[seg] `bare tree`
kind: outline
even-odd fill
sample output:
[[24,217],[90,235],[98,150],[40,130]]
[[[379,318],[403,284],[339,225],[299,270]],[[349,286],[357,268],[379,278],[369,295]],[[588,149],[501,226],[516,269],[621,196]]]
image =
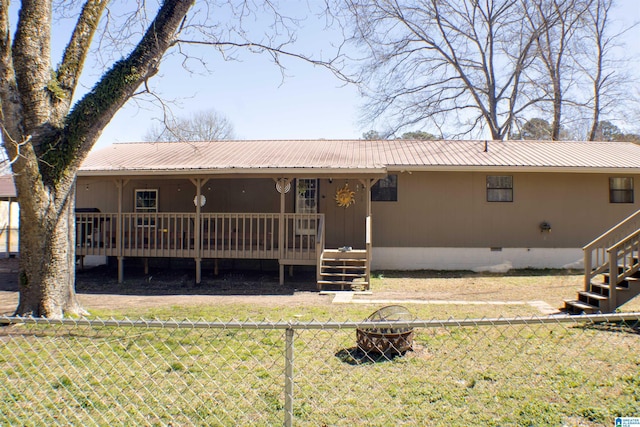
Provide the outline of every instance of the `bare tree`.
[[[574,38],[583,30],[584,22],[584,16],[595,0],[534,0],[526,11],[527,19],[531,24],[531,31],[539,31],[539,36],[536,40],[536,55],[537,59],[526,72],[528,80],[540,90],[543,101],[537,105],[541,110],[546,111],[546,106],[550,105],[552,120],[550,126],[550,140],[560,140],[563,118],[563,108],[565,104],[573,102],[568,97],[567,93],[576,83],[573,49],[575,45]],[[547,25],[540,27],[539,22],[546,22]]]
[[[109,121],[127,101],[140,94],[153,95],[149,81],[158,71],[167,51],[182,56],[186,67],[195,63],[207,66],[206,55],[190,54],[189,48],[195,46],[213,47],[227,58],[232,57],[240,48],[269,55],[281,67],[283,57],[301,58],[336,71],[336,60],[316,60],[288,49],[295,40],[295,22],[280,14],[271,2],[226,1],[218,3],[190,0],[162,0],[157,7],[146,1],[112,3],[117,7],[129,7],[130,11],[108,10],[109,0],[76,0],[70,1],[22,0],[16,24],[8,1],[0,0],[0,124],[3,145],[10,161],[20,204],[20,296],[16,315],[60,317],[67,313],[83,313],[75,294],[75,240],[74,187],[77,170]],[[99,76],[93,88],[74,101],[81,73],[89,54],[93,57],[92,70],[105,63],[106,71]],[[52,34],[60,35],[65,26],[54,25],[57,20],[75,19],[61,60],[52,60]]]
[[625,28],[619,31],[612,31],[612,24],[611,11],[614,5],[614,0],[597,0],[593,1],[585,16],[585,24],[586,32],[575,54],[579,59],[575,62],[579,65],[590,88],[584,93],[590,93],[590,97],[584,100],[583,105],[590,113],[589,128],[587,139],[591,141],[598,139],[598,128],[604,117],[614,115],[622,119],[626,111],[618,107],[625,104],[625,109],[638,102],[630,96],[634,81],[625,71],[626,59],[614,56],[614,50],[618,45],[619,39],[630,28]]
[[212,109],[197,112],[190,117],[174,117],[166,119],[161,125],[153,125],[147,132],[144,137],[145,141],[154,142],[195,141],[203,141],[226,140],[235,139],[233,124],[223,115]]
[[551,140],[563,139],[569,129],[578,128],[587,110],[590,114],[591,140],[602,114],[624,116],[613,100],[628,99],[633,79],[629,79],[626,63],[614,55],[615,42],[628,28],[612,34],[610,12],[616,0],[370,0],[334,0],[348,6],[344,24],[350,29],[350,40],[364,52],[364,57],[358,65],[364,85],[362,91],[369,100],[365,107],[364,121],[370,125],[380,120],[396,124],[392,133],[415,126],[434,128],[451,137],[490,135],[494,139],[502,139],[514,134],[519,124],[534,116],[550,116]]
[[529,3],[525,0],[494,0],[476,1],[454,0],[445,2],[438,0],[345,0],[353,23],[351,39],[365,51],[366,58],[361,67],[363,80],[368,84],[363,91],[370,100],[367,106],[367,119],[372,121],[387,115],[401,128],[427,122],[439,129],[448,120],[455,115],[462,124],[456,136],[477,133],[486,129],[493,139],[501,140],[508,134],[515,118],[530,105],[539,100],[525,96],[528,91],[527,82],[523,81],[523,72],[534,58],[535,43],[545,22],[538,22],[532,29],[533,19],[527,22],[522,17]]

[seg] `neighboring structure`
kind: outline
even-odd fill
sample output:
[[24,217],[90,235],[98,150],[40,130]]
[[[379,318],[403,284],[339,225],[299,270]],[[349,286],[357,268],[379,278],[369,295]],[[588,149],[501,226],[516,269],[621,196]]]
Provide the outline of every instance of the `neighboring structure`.
[[368,287],[369,269],[474,269],[582,267],[583,246],[640,208],[635,188],[640,181],[640,145],[619,142],[453,141],[361,140],[317,141],[236,141],[116,144],[92,153],[80,169],[77,183],[78,255],[109,255],[119,259],[119,279],[123,279],[122,262],[125,257],[168,257],[196,259],[196,281],[200,281],[202,259],[250,258],[279,260],[282,282],[286,265],[317,265],[319,287],[331,282],[345,286],[360,285]]
[[16,201],[16,190],[11,175],[0,175],[0,257],[5,257],[14,256],[19,250],[19,207]]

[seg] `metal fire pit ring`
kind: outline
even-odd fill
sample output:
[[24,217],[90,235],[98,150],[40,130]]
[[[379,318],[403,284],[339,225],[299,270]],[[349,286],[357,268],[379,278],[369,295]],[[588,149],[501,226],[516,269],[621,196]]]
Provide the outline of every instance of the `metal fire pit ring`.
[[[413,346],[414,333],[413,328],[363,328],[356,329],[357,345],[359,349],[367,353],[394,354],[403,354],[407,351],[411,350]],[[397,305],[383,307],[368,317],[364,322],[389,321],[408,321],[412,320],[411,314],[405,307]]]

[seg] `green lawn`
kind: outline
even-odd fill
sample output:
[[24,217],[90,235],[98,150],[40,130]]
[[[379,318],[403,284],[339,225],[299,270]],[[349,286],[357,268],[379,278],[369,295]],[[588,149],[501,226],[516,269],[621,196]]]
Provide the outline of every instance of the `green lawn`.
[[[98,317],[242,321],[248,328],[150,328],[50,325],[24,325],[0,328],[0,425],[260,425],[281,425],[284,418],[284,376],[285,330],[255,327],[256,322],[273,321],[314,322],[310,328],[294,331],[294,425],[308,426],[387,425],[486,426],[612,426],[615,416],[637,416],[640,405],[640,325],[562,323],[542,324],[533,317],[525,324],[478,326],[441,326],[417,329],[413,350],[400,357],[367,357],[355,347],[355,329],[317,329],[317,322],[360,321],[380,306],[376,304],[331,304],[331,297],[314,294],[299,305],[283,302],[217,303],[213,305],[160,306],[91,311]],[[580,276],[557,273],[502,276],[462,274],[442,278],[426,272],[410,277],[395,273],[380,273],[372,283],[373,297],[400,292],[416,297],[454,299],[525,300],[535,292],[531,288],[537,285],[548,304],[580,285]],[[529,305],[479,306],[406,304],[419,319],[526,317],[537,315],[537,310]]]

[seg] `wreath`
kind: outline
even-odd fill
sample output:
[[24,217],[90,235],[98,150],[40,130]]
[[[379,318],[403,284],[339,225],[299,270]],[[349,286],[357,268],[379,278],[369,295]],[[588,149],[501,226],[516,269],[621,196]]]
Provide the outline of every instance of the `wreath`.
[[355,192],[350,190],[347,183],[343,188],[339,188],[336,192],[335,199],[338,206],[346,208],[350,206],[351,204],[355,203]]

